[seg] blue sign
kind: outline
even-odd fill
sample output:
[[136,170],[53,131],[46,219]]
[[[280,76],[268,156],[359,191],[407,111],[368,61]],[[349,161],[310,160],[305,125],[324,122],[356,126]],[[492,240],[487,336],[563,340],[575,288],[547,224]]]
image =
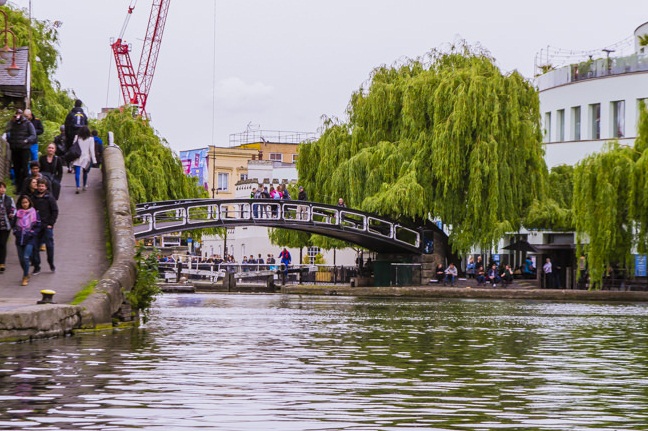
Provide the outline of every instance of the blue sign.
[[643,277],[647,276],[647,256],[645,255],[635,255],[635,276],[638,276]]
[[493,262],[495,262],[499,267],[500,261],[500,255],[498,254],[493,254],[492,257]]

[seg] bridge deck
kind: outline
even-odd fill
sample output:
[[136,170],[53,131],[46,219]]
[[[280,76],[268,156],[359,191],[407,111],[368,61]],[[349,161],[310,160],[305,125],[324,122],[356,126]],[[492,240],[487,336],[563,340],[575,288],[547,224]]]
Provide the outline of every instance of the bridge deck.
[[422,253],[424,246],[423,229],[404,225],[396,221],[378,215],[357,210],[314,202],[288,200],[252,199],[196,199],[146,203],[138,205],[134,221],[135,237],[140,238],[158,235],[165,233],[213,227],[258,226],[293,229],[328,236],[357,244],[373,251],[391,253]]
[[58,203],[60,213],[54,229],[55,255],[56,273],[50,272],[45,252],[41,252],[42,270],[40,274],[30,277],[29,286],[21,287],[22,271],[17,257],[14,237],[11,233],[7,246],[8,254],[5,273],[0,274],[0,312],[14,309],[18,307],[36,305],[36,301],[41,299],[40,289],[51,289],[57,292],[53,300],[58,303],[69,303],[77,292],[92,279],[97,279],[107,268],[105,229],[105,209],[100,169],[92,169],[89,175],[88,191],[75,194],[74,174],[64,173],[61,192]]

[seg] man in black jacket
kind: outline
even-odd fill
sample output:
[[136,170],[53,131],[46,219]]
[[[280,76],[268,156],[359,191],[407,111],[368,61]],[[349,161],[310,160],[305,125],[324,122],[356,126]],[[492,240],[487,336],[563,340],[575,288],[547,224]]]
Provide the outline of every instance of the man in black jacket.
[[10,146],[14,171],[15,184],[16,188],[16,193],[20,192],[19,188],[21,187],[25,179],[28,175],[28,164],[31,156],[30,145],[37,142],[37,137],[35,129],[32,123],[23,115],[23,110],[17,109],[15,115],[9,122],[6,130],[7,140]]
[[39,274],[41,269],[40,248],[41,243],[46,245],[47,259],[51,271],[55,272],[54,257],[54,239],[53,228],[57,220],[59,211],[57,203],[53,196],[49,192],[47,187],[48,185],[46,179],[39,179],[37,182],[37,192],[34,197],[33,202],[34,208],[38,211],[41,221],[42,228],[39,233],[37,244],[33,251],[32,260],[34,266],[33,275]]
[[74,108],[69,112],[67,116],[64,124],[65,128],[66,138],[68,147],[72,146],[74,139],[78,133],[81,127],[87,126],[88,122],[87,117],[84,112],[82,108],[82,101],[78,99],[75,101]]

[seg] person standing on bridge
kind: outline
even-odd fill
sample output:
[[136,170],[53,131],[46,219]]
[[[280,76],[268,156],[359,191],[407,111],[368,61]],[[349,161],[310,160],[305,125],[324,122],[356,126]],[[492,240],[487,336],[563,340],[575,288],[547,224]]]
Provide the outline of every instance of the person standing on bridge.
[[81,155],[75,160],[72,163],[75,169],[76,194],[79,194],[80,190],[80,180],[81,172],[83,169],[83,191],[87,190],[87,186],[88,174],[92,165],[97,163],[95,152],[95,142],[88,127],[82,125],[76,138],[81,150]]
[[32,143],[30,147],[30,156],[31,154],[30,160],[33,161],[38,160],[39,154],[38,136],[44,134],[44,128],[42,123],[40,119],[35,117],[30,109],[25,109],[24,115],[32,124],[36,132],[37,138],[36,142]]
[[[304,205],[298,205],[297,210],[298,208],[298,219],[301,220],[308,220],[308,206]],[[297,200],[301,201],[305,201],[309,200],[303,186],[299,186],[299,191],[298,195]]]
[[[40,178],[37,182],[37,192],[34,198],[34,206],[38,212],[41,220],[42,227],[39,233],[37,244],[45,244],[45,248],[47,253],[47,261],[52,272],[55,272],[54,257],[54,238],[53,227],[57,220],[59,212],[58,205],[55,198],[49,193],[46,180]],[[32,260],[34,267],[33,275],[40,273],[41,267],[40,250],[36,247],[33,252]]]
[[7,252],[7,245],[10,231],[16,211],[15,203],[12,197],[7,195],[6,192],[7,187],[5,182],[0,182],[0,273],[5,272],[5,267]]
[[83,104],[81,100],[77,99],[74,103],[74,107],[67,115],[65,120],[64,129],[66,136],[67,145],[72,146],[73,142],[80,131],[82,127],[87,126],[88,122],[87,116],[85,114],[82,107]]
[[37,137],[35,129],[33,125],[23,114],[23,110],[17,109],[14,115],[8,123],[6,131],[7,141],[10,145],[12,161],[14,172],[16,193],[19,193],[25,179],[29,176],[28,165],[31,155],[30,146],[37,141]]
[[29,275],[30,261],[33,249],[35,246],[40,226],[40,222],[37,211],[34,208],[31,199],[23,194],[18,200],[18,209],[16,213],[16,221],[14,227],[14,233],[16,240],[16,245],[18,257],[23,271],[21,286],[27,286],[29,282]]

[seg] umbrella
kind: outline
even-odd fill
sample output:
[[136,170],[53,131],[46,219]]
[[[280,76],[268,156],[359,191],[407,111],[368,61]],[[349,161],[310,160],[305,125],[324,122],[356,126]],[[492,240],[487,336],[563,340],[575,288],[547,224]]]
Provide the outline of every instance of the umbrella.
[[538,249],[525,240],[520,240],[515,242],[514,242],[507,246],[503,247],[503,249],[514,251],[528,252],[533,253],[537,253]]

